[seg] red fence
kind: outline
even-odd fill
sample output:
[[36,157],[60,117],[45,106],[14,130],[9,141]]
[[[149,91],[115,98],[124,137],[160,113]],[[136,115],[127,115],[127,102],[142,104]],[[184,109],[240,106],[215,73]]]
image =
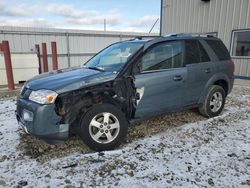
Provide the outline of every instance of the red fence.
[[2,43],[0,45],[0,51],[2,51],[4,55],[4,58],[6,70],[7,79],[8,87],[10,90],[14,90],[15,89],[13,76],[13,72],[11,58],[10,52],[9,43],[8,41],[2,41]]
[[[48,60],[47,47],[46,43],[42,43],[42,56],[40,53],[40,48],[39,44],[36,44],[35,47],[37,51],[37,53],[39,64],[39,73],[42,73],[42,65],[43,67],[43,72],[48,72]],[[58,70],[57,52],[57,47],[56,42],[52,41],[51,44],[52,61],[52,69],[54,70]],[[43,63],[41,63],[41,56],[43,60]]]
[[[2,41],[2,43],[0,43],[0,52],[2,52],[4,56],[4,60],[6,69],[6,72],[8,87],[10,90],[14,90],[15,88],[14,82],[12,65],[11,58],[9,43],[8,41]],[[40,53],[40,48],[39,44],[36,44],[35,46],[37,54],[39,65],[39,74],[42,73],[42,65],[43,67],[43,72],[48,72],[48,59],[47,48],[46,43],[42,43],[42,56]],[[57,51],[57,49],[56,42],[51,42],[52,61],[52,66],[53,70],[58,70]],[[41,61],[41,57],[43,57],[43,66],[41,62]]]

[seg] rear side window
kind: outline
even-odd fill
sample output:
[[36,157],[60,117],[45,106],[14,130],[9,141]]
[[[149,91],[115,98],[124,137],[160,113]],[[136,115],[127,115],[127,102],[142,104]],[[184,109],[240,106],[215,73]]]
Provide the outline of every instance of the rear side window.
[[186,57],[185,55],[186,64],[190,64],[199,63],[200,61],[199,49],[198,44],[196,40],[187,40],[185,43],[185,48],[186,52],[185,50]]
[[201,62],[207,62],[211,61],[207,53],[203,47],[200,43],[201,42],[198,42],[199,46],[200,54]]
[[207,53],[203,47],[198,40],[186,40],[185,43],[185,58],[186,64],[191,64],[203,62],[209,62],[210,60],[210,59]]
[[212,49],[215,53],[219,60],[228,60],[232,59],[230,57],[230,55],[224,44],[223,45],[222,41],[218,40],[206,40],[207,43]]

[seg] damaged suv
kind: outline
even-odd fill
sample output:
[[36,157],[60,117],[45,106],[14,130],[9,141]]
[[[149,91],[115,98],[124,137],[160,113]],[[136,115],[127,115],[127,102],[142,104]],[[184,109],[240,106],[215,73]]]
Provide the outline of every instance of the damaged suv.
[[78,134],[83,141],[91,148],[95,150],[111,150],[120,144],[126,136],[128,126],[131,121],[145,119],[166,113],[194,108],[198,108],[201,114],[207,117],[211,117],[219,115],[224,107],[225,99],[232,89],[234,80],[234,64],[226,48],[220,39],[207,35],[173,34],[168,36],[147,40],[139,38],[127,41],[119,42],[111,45],[101,51],[81,67],[55,71],[39,75],[26,82],[18,96],[16,114],[18,122],[27,132],[52,144],[64,141],[72,134]]

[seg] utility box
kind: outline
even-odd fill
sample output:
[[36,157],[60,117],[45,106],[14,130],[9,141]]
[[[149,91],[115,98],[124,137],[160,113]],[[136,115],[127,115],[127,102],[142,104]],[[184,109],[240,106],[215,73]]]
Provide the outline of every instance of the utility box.
[[[14,83],[16,84],[27,81],[29,79],[39,74],[39,64],[38,59],[36,54],[11,54],[11,58],[13,71]],[[5,65],[3,53],[0,53],[0,85],[7,85],[7,79]]]

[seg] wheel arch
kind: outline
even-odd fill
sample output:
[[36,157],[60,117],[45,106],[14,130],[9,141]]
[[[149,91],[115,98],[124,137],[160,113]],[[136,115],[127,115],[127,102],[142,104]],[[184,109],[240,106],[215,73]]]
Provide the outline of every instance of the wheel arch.
[[204,87],[203,91],[199,100],[198,104],[202,104],[204,102],[206,95],[209,90],[209,88],[213,85],[217,85],[221,86],[224,90],[226,94],[227,97],[227,95],[231,89],[230,86],[230,81],[227,75],[222,73],[218,73],[214,75],[208,80],[208,81]]
[[81,114],[86,113],[89,109],[95,105],[100,104],[109,104],[115,106],[126,114],[126,111],[124,111],[124,105],[126,100],[125,98],[118,89],[114,89],[113,84],[112,82],[107,82],[98,85],[87,87],[89,88],[84,88],[77,90],[72,91],[65,93],[59,95],[55,103],[56,107],[55,110],[58,115],[62,117],[63,117],[63,121],[66,122],[74,127],[77,127],[77,123],[80,119]]
[[226,96],[228,95],[229,87],[229,85],[227,81],[223,79],[220,79],[216,81],[216,83],[215,81],[213,85],[217,85],[222,87],[224,89]]

